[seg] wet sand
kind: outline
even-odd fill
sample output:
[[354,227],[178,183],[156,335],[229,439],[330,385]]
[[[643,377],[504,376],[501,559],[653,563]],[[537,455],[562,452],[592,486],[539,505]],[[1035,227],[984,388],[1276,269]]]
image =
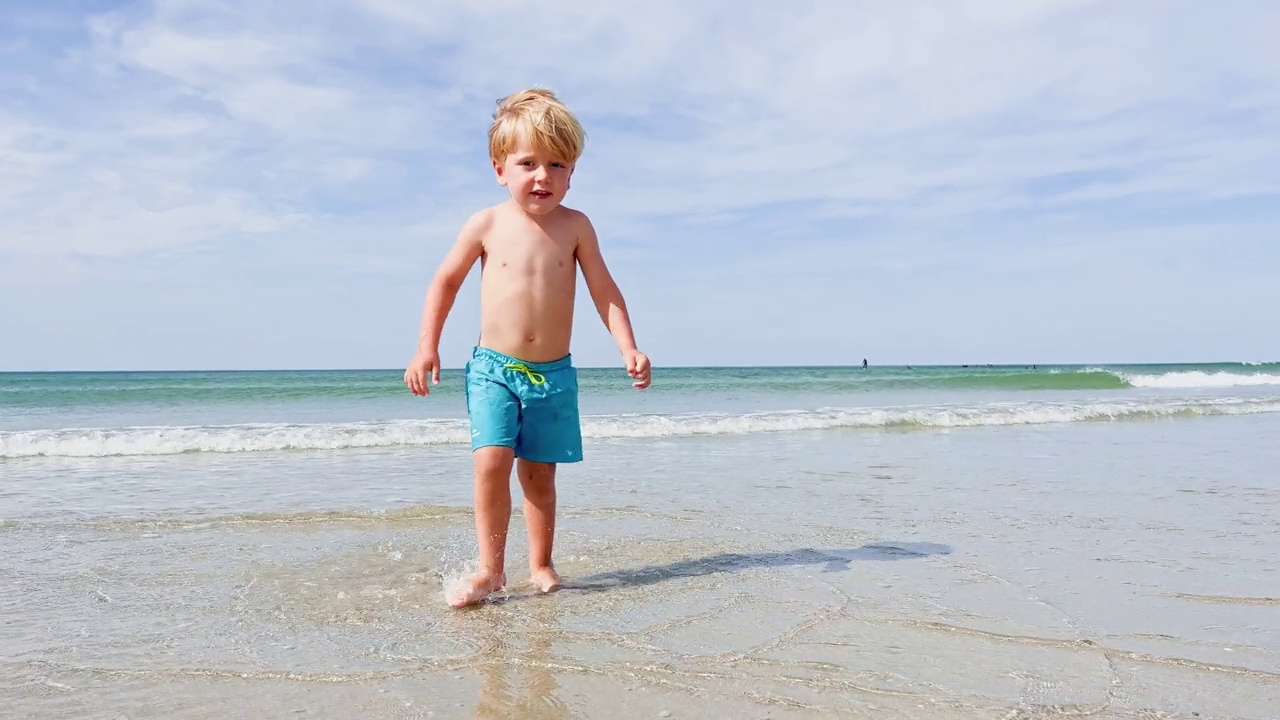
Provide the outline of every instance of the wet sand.
[[[568,588],[544,597],[519,582],[525,563],[522,519],[514,517],[508,589],[480,607],[454,612],[442,604],[441,588],[471,563],[474,544],[465,493],[466,456],[445,450],[377,451],[336,458],[320,453],[113,462],[112,491],[100,462],[91,467],[5,464],[32,497],[51,498],[60,486],[101,512],[6,521],[0,533],[0,715],[28,718],[101,717],[871,718],[1280,718],[1280,569],[1274,559],[1280,520],[1280,458],[1273,444],[1280,418],[1249,417],[948,432],[826,432],[594,444],[588,463],[563,471],[557,559]],[[434,504],[403,502],[414,468],[429,468],[423,496]],[[170,494],[119,492],[120,476],[168,486]],[[226,473],[228,484],[186,483],[199,463],[201,478]],[[368,502],[309,503],[302,498],[344,498],[363,492]],[[281,485],[282,466],[306,488]],[[226,487],[245,487],[246,496],[228,498]],[[206,508],[176,515],[169,506]]]

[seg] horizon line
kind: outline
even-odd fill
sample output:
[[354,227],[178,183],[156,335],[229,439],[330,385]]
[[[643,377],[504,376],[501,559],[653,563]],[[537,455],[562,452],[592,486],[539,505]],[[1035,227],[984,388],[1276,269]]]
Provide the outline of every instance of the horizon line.
[[[906,363],[868,364],[867,369],[965,368],[969,369],[990,368],[1013,368],[1115,366],[1161,366],[1226,365],[1255,366],[1280,364],[1277,360],[1244,361],[1240,360],[1218,360],[1196,361],[1158,361],[1016,362],[989,363],[985,362],[953,363]],[[296,372],[404,372],[398,367],[314,367],[310,368],[264,367],[227,368],[170,368],[17,370],[0,370],[0,375],[41,374],[211,373]],[[654,365],[655,370],[668,369],[694,370],[779,369],[809,369],[814,368],[863,370],[862,364],[797,363],[793,364],[722,365],[688,364]],[[626,371],[621,365],[575,365],[578,370],[615,370]],[[462,371],[464,366],[441,367],[441,371]]]

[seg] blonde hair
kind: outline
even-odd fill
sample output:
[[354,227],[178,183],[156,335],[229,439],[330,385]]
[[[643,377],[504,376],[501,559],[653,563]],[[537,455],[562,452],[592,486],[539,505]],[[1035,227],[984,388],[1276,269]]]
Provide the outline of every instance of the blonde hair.
[[575,116],[549,89],[531,88],[508,96],[500,100],[488,133],[490,158],[496,162],[503,162],[513,149],[522,132],[527,133],[526,137],[536,151],[568,163],[576,162],[583,152],[586,135]]

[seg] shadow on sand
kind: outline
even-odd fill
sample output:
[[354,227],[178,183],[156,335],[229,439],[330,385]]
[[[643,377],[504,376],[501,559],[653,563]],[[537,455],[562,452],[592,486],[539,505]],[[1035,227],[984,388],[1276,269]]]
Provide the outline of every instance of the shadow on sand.
[[562,591],[597,592],[626,587],[645,586],[671,580],[758,568],[809,565],[822,565],[822,572],[838,572],[850,569],[850,563],[857,561],[893,561],[917,559],[952,553],[949,546],[935,543],[881,542],[850,549],[819,550],[806,548],[787,551],[760,553],[723,553],[666,564],[611,571],[573,579],[565,582]]

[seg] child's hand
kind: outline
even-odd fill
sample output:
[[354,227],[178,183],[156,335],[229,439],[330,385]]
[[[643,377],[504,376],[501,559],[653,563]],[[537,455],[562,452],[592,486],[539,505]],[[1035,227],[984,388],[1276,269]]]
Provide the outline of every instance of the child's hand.
[[651,384],[651,366],[648,357],[642,352],[635,350],[626,353],[625,357],[627,372],[634,379],[633,386],[638,389],[645,389]]
[[424,396],[429,394],[428,377],[433,385],[439,383],[440,365],[438,353],[434,351],[419,351],[415,356],[406,370],[404,377],[404,382],[414,395]]

